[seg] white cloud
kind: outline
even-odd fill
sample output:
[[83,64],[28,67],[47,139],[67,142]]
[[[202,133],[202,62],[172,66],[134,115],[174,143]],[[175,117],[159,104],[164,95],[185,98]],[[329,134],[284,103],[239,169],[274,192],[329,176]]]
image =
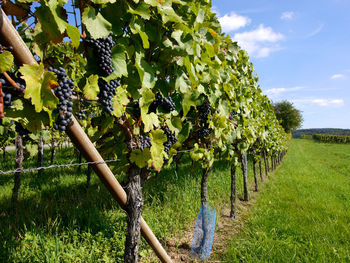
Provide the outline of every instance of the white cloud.
[[302,99],[296,99],[290,100],[297,106],[295,107],[306,108],[310,108],[310,104],[311,105],[322,107],[327,107],[336,108],[344,106],[344,104],[345,104],[343,99],[335,99],[311,98],[306,98]]
[[247,26],[249,23],[250,25],[251,20],[250,18],[243,16],[241,16],[233,12],[232,11],[229,15],[227,14],[226,14],[218,19],[221,25],[223,31],[228,33],[229,32],[239,29],[239,28]]
[[283,12],[280,18],[283,20],[292,20],[294,18],[295,14],[295,13],[291,11],[286,11],[288,12]]
[[297,87],[289,88],[274,88],[266,90],[265,93],[268,95],[277,96],[275,95],[280,95],[282,93],[291,92],[303,89],[305,87],[298,86]]
[[244,49],[248,51],[249,55],[259,58],[266,57],[270,55],[270,53],[281,49],[277,43],[279,41],[284,40],[284,35],[280,33],[276,33],[271,27],[266,27],[261,23],[258,28],[254,30],[241,33],[237,33],[233,36],[233,40],[238,42],[239,45]]
[[326,24],[320,24],[315,30],[306,36],[306,38],[308,38],[312,37],[316,35],[322,31],[325,25]]
[[331,76],[331,79],[344,79],[345,77],[345,75],[341,74],[335,74]]
[[314,105],[315,104],[322,107],[339,107],[344,106],[344,100],[342,99],[314,99],[311,101]]

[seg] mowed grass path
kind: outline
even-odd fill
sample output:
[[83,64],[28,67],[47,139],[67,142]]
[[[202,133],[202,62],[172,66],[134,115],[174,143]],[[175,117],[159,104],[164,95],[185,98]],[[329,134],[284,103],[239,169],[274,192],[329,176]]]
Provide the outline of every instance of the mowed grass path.
[[239,235],[235,236],[229,245],[228,253],[223,257],[223,262],[350,262],[350,145],[321,144],[308,140],[293,140],[288,153],[282,164],[272,176],[259,195],[258,200],[247,220],[246,224]]

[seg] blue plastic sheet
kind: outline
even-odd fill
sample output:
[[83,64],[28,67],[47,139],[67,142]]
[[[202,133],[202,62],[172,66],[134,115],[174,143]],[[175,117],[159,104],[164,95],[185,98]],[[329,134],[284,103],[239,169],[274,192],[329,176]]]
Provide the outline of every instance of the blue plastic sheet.
[[202,204],[196,223],[192,241],[191,254],[192,257],[197,259],[204,260],[209,258],[213,242],[213,240],[215,229],[216,211],[208,206],[210,205],[204,206]]

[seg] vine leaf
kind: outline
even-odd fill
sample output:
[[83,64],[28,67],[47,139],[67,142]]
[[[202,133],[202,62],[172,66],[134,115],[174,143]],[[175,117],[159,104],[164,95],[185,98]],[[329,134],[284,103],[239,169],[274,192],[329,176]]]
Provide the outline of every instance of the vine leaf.
[[45,110],[51,110],[55,108],[58,103],[58,99],[52,92],[51,88],[57,86],[57,79],[54,73],[44,70],[44,66],[42,63],[39,65],[35,64],[31,65],[26,65],[22,66],[19,70],[22,74],[22,78],[26,81],[26,88],[24,98],[31,99],[32,104],[35,106],[35,111],[40,112],[45,108]]
[[151,16],[150,7],[151,6],[144,2],[141,2],[136,8],[136,9],[129,7],[129,10],[127,12],[129,13],[138,15],[145,19],[149,20]]
[[0,55],[0,73],[2,73],[8,71],[12,68],[13,64],[14,57],[13,56],[10,51],[6,51],[1,54]]
[[140,149],[133,150],[130,156],[130,161],[136,164],[139,168],[143,168],[147,166],[149,161],[151,158],[151,153],[149,148],[145,148],[142,152]]
[[59,1],[55,1],[51,0],[37,8],[36,13],[37,17],[40,22],[41,26],[41,30],[46,34],[47,38],[55,43],[57,43],[61,42],[63,38],[63,34],[66,28],[66,24],[65,20],[61,19],[58,14],[60,8],[59,3]]
[[72,41],[72,43],[73,47],[77,48],[79,46],[80,42],[80,32],[78,28],[67,23],[66,24],[66,30],[67,34],[70,38]]
[[99,13],[96,14],[95,9],[92,7],[86,7],[83,12],[82,17],[82,21],[86,27],[86,28],[92,37],[96,39],[97,38],[107,37],[112,29],[112,24],[108,21]]
[[131,22],[130,23],[130,29],[133,34],[139,34],[141,38],[143,45],[144,48],[147,49],[149,48],[149,43],[148,36],[145,32],[145,25],[142,19],[133,17]]
[[86,83],[84,87],[83,92],[84,96],[88,99],[95,99],[97,96],[100,90],[99,91],[98,80],[98,75],[91,75],[86,79]]
[[117,88],[116,93],[116,95],[112,98],[114,110],[112,113],[113,115],[117,117],[121,117],[125,111],[125,107],[129,102],[127,90],[126,91],[126,86],[121,86]]
[[159,13],[161,14],[163,23],[172,22],[180,23],[184,23],[184,22],[180,16],[176,14],[176,13],[172,7],[172,1],[168,0],[165,0],[164,3],[158,6]]
[[144,131],[147,132],[153,129],[153,126],[159,127],[159,121],[158,116],[154,113],[153,112],[149,114],[148,113],[149,105],[154,101],[155,97],[155,96],[151,90],[147,88],[143,88],[140,92],[141,96],[139,103],[140,107],[142,120],[144,124]]
[[31,132],[36,133],[44,127],[44,125],[48,125],[49,121],[49,117],[47,113],[46,112],[42,112],[38,114],[30,103],[18,99],[13,102],[13,107],[12,105],[11,109],[7,109],[6,113],[6,117],[7,117],[11,120],[17,121],[21,123],[24,128],[29,130]]
[[154,86],[156,81],[155,80],[154,72],[151,66],[142,58],[144,56],[140,53],[136,53],[135,61],[135,65],[138,71],[142,87],[145,88],[152,89]]
[[153,112],[149,114],[142,114],[142,120],[144,124],[144,131],[147,132],[151,130],[154,126],[157,127],[159,126],[159,121],[158,116],[154,113]]
[[163,156],[164,149],[164,145],[162,144],[167,141],[167,137],[162,130],[157,129],[159,130],[155,130],[151,131],[150,136],[152,139],[152,145],[150,150],[152,158],[151,163],[155,170],[160,171],[162,167],[164,162],[163,160],[164,154]]

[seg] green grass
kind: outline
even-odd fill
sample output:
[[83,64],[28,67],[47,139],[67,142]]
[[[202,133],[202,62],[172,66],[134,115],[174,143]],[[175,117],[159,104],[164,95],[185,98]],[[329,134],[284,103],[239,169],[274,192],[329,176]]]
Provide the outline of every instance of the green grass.
[[282,165],[275,173],[259,195],[258,200],[247,220],[246,224],[241,233],[234,237],[229,246],[227,254],[221,260],[225,262],[350,262],[350,149],[348,145],[322,144],[307,140],[293,140],[289,152]]
[[[125,237],[126,221],[125,215],[96,176],[92,177],[91,185],[87,191],[85,186],[86,180],[86,165],[79,174],[76,168],[62,168],[44,171],[39,177],[36,173],[28,173],[23,175],[18,204],[17,214],[9,214],[10,201],[13,185],[13,175],[0,175],[0,262],[123,262],[123,254]],[[166,238],[176,236],[195,221],[200,207],[200,188],[201,170],[196,165],[192,170],[190,160],[186,156],[177,174],[173,166],[152,177],[143,187],[143,193],[145,201],[143,216],[155,234],[164,245]],[[208,185],[209,201],[210,205],[217,209],[229,203],[230,181],[228,166],[226,162],[216,162],[209,179]],[[72,149],[63,149],[57,156],[55,163],[68,163],[78,161]],[[0,170],[14,169],[14,153],[10,153],[6,161],[0,160]],[[150,254],[150,247],[143,240],[140,248],[141,255],[146,256]],[[36,167],[36,160],[25,160],[24,167]],[[242,177],[239,173],[238,188],[242,196]],[[50,154],[45,151],[44,166],[48,165]]]

